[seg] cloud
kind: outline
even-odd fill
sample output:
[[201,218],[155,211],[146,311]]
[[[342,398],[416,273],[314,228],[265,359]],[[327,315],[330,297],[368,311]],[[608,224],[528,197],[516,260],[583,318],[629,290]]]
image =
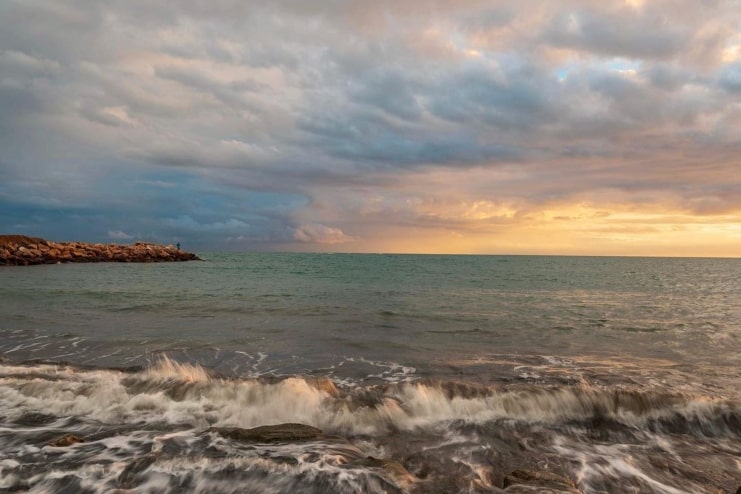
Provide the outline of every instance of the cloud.
[[133,235],[128,234],[123,231],[119,230],[109,230],[108,233],[108,237],[112,239],[121,240],[129,240],[135,237],[131,236]]
[[619,56],[646,59],[664,59],[672,57],[685,48],[690,39],[690,32],[685,30],[683,25],[667,22],[663,13],[657,12],[655,16],[642,10],[624,10],[616,12],[607,10],[578,9],[558,14],[544,32],[544,40],[557,46],[586,51],[602,55]]
[[314,223],[304,224],[299,226],[294,230],[293,237],[296,240],[303,243],[328,244],[338,244],[356,241],[358,239],[344,233],[341,229],[327,226],[322,224]]
[[741,211],[739,78],[738,31],[741,13],[735,0],[623,2],[576,0],[525,1],[505,6],[473,0],[442,0],[432,5],[417,0],[268,2],[215,0],[206,7],[197,0],[160,4],[12,0],[0,6],[0,194],[3,204],[0,231],[22,226],[32,233],[106,239],[109,233],[137,232],[154,240],[190,239],[188,244],[232,248],[283,249],[334,241],[338,249],[406,246],[448,237],[463,240],[484,232],[499,239],[552,208],[567,210],[583,202],[608,211],[647,207],[708,217]]
[[720,77],[720,84],[722,88],[731,93],[737,94],[741,94],[741,62],[736,62],[729,65],[722,70]]

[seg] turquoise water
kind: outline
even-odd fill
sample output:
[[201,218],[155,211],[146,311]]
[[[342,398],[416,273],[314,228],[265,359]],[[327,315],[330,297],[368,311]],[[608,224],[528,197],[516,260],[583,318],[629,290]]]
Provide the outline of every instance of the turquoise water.
[[[283,422],[306,423],[349,438],[364,456],[384,455],[402,462],[415,480],[407,483],[369,467],[357,467],[351,485],[321,462],[322,482],[297,475],[285,483],[265,483],[249,492],[500,492],[502,470],[553,464],[583,492],[715,492],[740,486],[741,391],[741,259],[589,258],[585,257],[203,253],[206,262],[151,264],[73,264],[0,269],[0,356],[3,433],[11,445],[47,436],[72,417],[80,434],[104,423],[109,435],[85,444],[102,444],[124,433],[148,438],[125,448],[128,456],[101,459],[110,472],[96,479],[80,466],[97,457],[80,446],[77,460],[61,459],[59,468],[68,470],[80,492],[105,492],[114,486],[125,462],[149,451],[168,434],[186,434],[180,454],[193,457],[192,443],[207,425],[248,427]],[[60,489],[58,478],[25,475],[17,462],[33,464],[41,453],[13,446],[3,449],[6,479],[0,488]],[[153,481],[157,491],[176,491],[188,469],[161,480],[165,467],[159,459],[142,471],[142,485]],[[217,468],[185,491],[230,492]],[[422,452],[460,444],[444,455],[466,461],[437,464]],[[31,433],[19,426],[24,415],[53,411]],[[86,406],[61,405],[79,384]],[[142,420],[162,422],[161,430],[150,433],[130,425]],[[110,396],[95,387],[105,381],[115,382],[123,391]],[[178,401],[168,388],[179,382],[193,384]],[[46,383],[42,399],[30,390],[38,378]],[[242,403],[241,411],[230,410],[224,393]],[[266,472],[235,483],[236,493]],[[664,466],[650,465],[640,458],[664,457]],[[523,456],[522,444],[543,443]],[[506,422],[512,435],[491,431]],[[449,479],[434,491],[431,478]]]

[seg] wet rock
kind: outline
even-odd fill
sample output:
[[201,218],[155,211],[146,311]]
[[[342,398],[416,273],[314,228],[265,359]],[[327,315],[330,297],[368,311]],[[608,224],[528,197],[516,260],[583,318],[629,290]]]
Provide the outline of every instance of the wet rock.
[[[494,469],[493,465],[501,466],[502,462],[495,456],[496,450],[484,450],[472,452],[467,461],[461,461],[456,445],[446,445],[429,449],[425,446],[432,443],[426,442],[415,444],[407,438],[406,442],[411,445],[415,452],[403,458],[403,463],[418,481],[418,489],[414,492],[421,492],[427,494],[445,494],[463,492],[474,494],[501,492],[503,475]],[[387,445],[386,451],[394,452],[399,446]]]
[[14,422],[19,425],[33,427],[42,426],[50,423],[56,420],[56,416],[37,412],[30,412],[24,414],[17,418]]
[[261,426],[250,429],[218,427],[209,428],[206,432],[213,432],[230,439],[246,442],[266,443],[281,442],[295,442],[317,440],[324,436],[323,431],[317,428],[302,424],[294,423],[286,423],[277,425]]
[[537,488],[541,492],[554,492],[576,494],[581,494],[574,482],[567,478],[551,472],[520,469],[512,472],[504,477],[503,487],[509,492],[517,492],[516,488],[510,489],[510,487],[523,486],[527,486],[527,492],[531,492],[531,488]]
[[67,447],[76,444],[85,442],[85,440],[73,434],[67,434],[56,439],[49,443],[50,446],[57,447]]
[[352,462],[352,466],[359,466],[369,468],[380,468],[387,472],[397,483],[404,484],[412,484],[417,479],[399,462],[392,459],[381,458],[381,459],[370,456],[356,460]]

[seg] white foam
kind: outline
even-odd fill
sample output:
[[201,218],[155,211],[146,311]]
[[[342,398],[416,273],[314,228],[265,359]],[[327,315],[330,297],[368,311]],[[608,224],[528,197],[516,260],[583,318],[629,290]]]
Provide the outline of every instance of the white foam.
[[4,459],[0,461],[0,488],[9,489],[14,486],[19,479],[16,474],[10,473],[4,473],[4,471],[11,470],[21,465],[18,461],[11,459]]
[[637,492],[636,481],[648,487],[657,494],[693,494],[698,486],[689,486],[691,490],[681,490],[661,482],[653,478],[637,466],[631,452],[631,446],[623,444],[607,445],[596,445],[586,448],[582,443],[578,450],[568,445],[574,442],[568,438],[556,438],[554,449],[562,455],[578,462],[580,466],[577,471],[577,482],[586,489],[586,492],[599,492],[589,487],[595,483],[600,484],[607,480],[615,485],[631,485],[633,490]]
[[[347,363],[360,363],[381,369],[379,373],[371,373],[365,376],[365,380],[375,378],[389,383],[410,382],[415,379],[416,368],[393,362],[377,361],[363,358],[349,357],[345,357],[336,367],[340,367]],[[349,383],[356,384],[356,382],[346,378],[347,379],[341,380]],[[330,366],[332,370],[336,366]]]
[[8,353],[12,353],[25,348],[28,346],[24,344],[20,344],[9,350],[4,350],[3,353],[8,354]]
[[172,360],[163,355],[155,366],[151,367],[145,372],[145,376],[150,379],[163,381],[173,379],[191,383],[195,382],[206,383],[210,382],[211,378],[208,373],[202,366],[185,363],[180,363]]
[[[431,427],[443,422],[458,420],[475,423],[497,420],[508,420],[529,423],[557,423],[601,417],[617,420],[629,426],[641,428],[649,422],[664,418],[683,417],[711,430],[719,415],[740,413],[738,404],[688,395],[615,394],[615,391],[587,385],[552,388],[514,388],[480,396],[451,396],[443,387],[416,382],[366,389],[366,394],[376,395],[376,403],[367,405],[358,404],[351,388],[343,396],[332,385],[324,386],[298,376],[268,383],[253,379],[233,380],[212,378],[203,367],[163,359],[159,364],[138,375],[106,370],[77,370],[67,367],[43,366],[30,367],[2,365],[6,377],[0,380],[0,414],[12,419],[28,412],[41,412],[61,417],[76,416],[111,424],[162,421],[173,424],[185,424],[193,427],[224,426],[250,427],[287,422],[299,422],[331,431],[374,435],[395,429],[408,430]],[[40,377],[28,376],[30,371]]]

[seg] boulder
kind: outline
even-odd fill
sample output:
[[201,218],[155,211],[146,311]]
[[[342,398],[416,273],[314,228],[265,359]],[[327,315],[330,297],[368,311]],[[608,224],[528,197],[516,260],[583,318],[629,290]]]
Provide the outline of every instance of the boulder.
[[295,423],[284,423],[284,424],[261,426],[250,429],[218,427],[211,427],[206,432],[213,432],[230,439],[245,442],[263,443],[286,442],[298,442],[316,440],[322,438],[324,435],[322,430],[311,426]]
[[161,246],[154,244],[142,242],[138,242],[133,245],[101,244],[88,244],[81,242],[53,242],[38,238],[15,235],[0,235],[0,265],[53,264],[67,262],[164,262],[200,260],[195,254],[177,250],[171,246]]
[[85,442],[85,440],[73,434],[67,434],[56,439],[49,443],[50,446],[57,447],[67,447],[76,444]]

